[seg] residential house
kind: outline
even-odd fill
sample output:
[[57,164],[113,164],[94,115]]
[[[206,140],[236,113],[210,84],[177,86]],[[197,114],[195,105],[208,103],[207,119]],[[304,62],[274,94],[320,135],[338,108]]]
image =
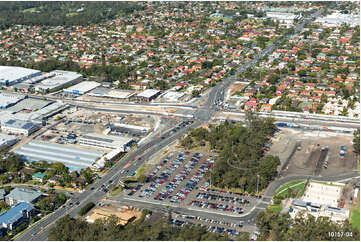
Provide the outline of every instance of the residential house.
[[7,195],[5,197],[5,201],[8,205],[12,206],[13,205],[21,202],[32,203],[36,202],[42,195],[42,193],[24,188],[16,187]]
[[44,182],[43,181],[46,175],[45,173],[38,172],[32,175],[32,179],[40,182]]

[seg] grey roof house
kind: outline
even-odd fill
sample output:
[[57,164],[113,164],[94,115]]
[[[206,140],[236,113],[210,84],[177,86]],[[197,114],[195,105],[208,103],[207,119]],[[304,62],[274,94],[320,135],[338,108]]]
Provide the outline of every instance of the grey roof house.
[[11,206],[20,202],[24,202],[31,203],[35,202],[37,199],[41,197],[42,193],[24,188],[22,188],[16,187],[16,188],[12,190],[9,194],[5,196],[5,202],[9,205]]

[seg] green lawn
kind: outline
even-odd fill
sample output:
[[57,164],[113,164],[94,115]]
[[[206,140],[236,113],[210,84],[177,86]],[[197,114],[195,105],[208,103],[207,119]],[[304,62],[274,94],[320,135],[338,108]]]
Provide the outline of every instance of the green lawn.
[[271,210],[272,211],[281,212],[283,208],[282,205],[278,204],[280,205],[270,205],[267,209]]
[[357,204],[352,207],[351,210],[351,224],[353,228],[357,228],[360,232],[360,192],[359,192],[357,200]]

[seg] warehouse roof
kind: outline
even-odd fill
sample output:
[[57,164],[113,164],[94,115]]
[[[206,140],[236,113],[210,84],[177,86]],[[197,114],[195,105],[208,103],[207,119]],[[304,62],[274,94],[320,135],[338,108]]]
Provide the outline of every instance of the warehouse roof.
[[167,92],[167,93],[162,96],[162,98],[170,101],[177,101],[182,97],[186,94],[185,93],[170,91]]
[[0,92],[0,107],[7,107],[7,106],[18,102],[25,98],[25,95],[21,95],[17,94],[9,93]]
[[141,97],[150,98],[160,93],[160,91],[158,90],[152,89],[148,89],[143,91],[140,93],[136,95],[139,97]]
[[27,100],[23,100],[12,106],[7,109],[8,110],[15,113],[16,112],[18,112],[22,110],[39,110],[53,102],[55,101],[48,101],[39,99],[29,98],[25,99]]
[[68,88],[63,90],[63,91],[67,92],[71,92],[78,91],[80,93],[84,93],[88,92],[101,85],[100,83],[93,81],[84,81]]
[[32,75],[39,74],[40,76],[41,72],[38,70],[30,69],[21,67],[9,66],[0,66],[0,80],[6,80],[10,82],[25,78]]
[[91,167],[94,162],[103,155],[101,152],[91,151],[83,149],[77,148],[72,147],[64,145],[50,143],[33,141],[24,145],[20,148],[15,151],[15,153],[21,155],[25,158],[29,160],[34,161],[44,160],[50,162],[50,163],[59,162],[72,169],[79,169],[84,168]]
[[97,88],[89,92],[88,96],[99,96],[117,98],[124,99],[129,98],[133,93],[134,95],[134,91],[130,90],[122,90],[106,88]]
[[52,71],[51,74],[55,74],[56,75],[52,77],[44,80],[38,84],[35,85],[35,88],[46,89],[53,89],[59,86],[65,85],[65,84],[74,80],[80,77],[82,77],[82,75],[75,72],[66,71],[56,70],[57,71]]
[[15,140],[17,140],[17,137],[13,135],[0,134],[0,148],[3,145],[7,144],[12,141]]
[[20,202],[22,203],[18,203],[11,208],[7,211],[1,214],[0,215],[0,224],[7,224],[5,225],[11,224],[17,221],[23,217],[23,213],[24,211],[29,212],[35,208],[30,204],[25,202]]

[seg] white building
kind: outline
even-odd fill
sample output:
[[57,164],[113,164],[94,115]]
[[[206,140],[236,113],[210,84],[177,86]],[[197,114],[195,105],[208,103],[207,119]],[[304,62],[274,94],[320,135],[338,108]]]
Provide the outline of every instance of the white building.
[[83,79],[81,74],[74,72],[57,70],[49,73],[54,74],[56,75],[52,77],[47,79],[46,79],[39,83],[34,86],[35,87],[35,91],[40,92],[48,92],[53,91],[57,89],[59,89],[65,86],[66,85],[73,84],[79,82]]
[[300,211],[304,211],[304,216],[307,216],[307,214],[313,215],[315,217],[323,216],[328,217],[333,221],[342,221],[347,220],[350,214],[348,209],[338,208],[338,202],[342,195],[342,191],[344,184],[338,183],[324,183],[314,182],[310,181],[306,186],[304,194],[300,200],[297,199],[292,201],[290,212],[290,216],[294,219]]
[[20,67],[8,66],[0,66],[0,84],[7,85],[13,85],[20,82],[24,81],[37,76],[41,75],[41,71],[37,70]]
[[18,138],[17,137],[12,135],[0,134],[0,150],[6,146],[11,146],[18,142]]
[[18,120],[11,119],[6,122],[1,124],[1,129],[4,133],[5,132],[16,134],[21,134],[25,136],[27,136],[39,129],[36,125],[30,122],[19,120]]
[[84,81],[68,88],[63,90],[64,92],[78,94],[82,95],[100,86],[101,84],[97,82],[93,81]]
[[79,144],[89,146],[91,146],[104,149],[120,149],[123,151],[121,152],[126,152],[131,145],[135,142],[134,139],[125,137],[115,136],[107,136],[99,134],[94,133],[81,136],[79,140]]
[[125,100],[129,99],[134,93],[134,91],[130,90],[121,90],[105,88],[96,88],[88,93],[87,95],[96,97],[100,97],[115,98]]
[[295,22],[293,21],[301,16],[297,15],[296,15],[292,13],[282,12],[266,12],[266,16],[270,18],[278,20],[281,23],[286,24],[288,28],[289,27]]

